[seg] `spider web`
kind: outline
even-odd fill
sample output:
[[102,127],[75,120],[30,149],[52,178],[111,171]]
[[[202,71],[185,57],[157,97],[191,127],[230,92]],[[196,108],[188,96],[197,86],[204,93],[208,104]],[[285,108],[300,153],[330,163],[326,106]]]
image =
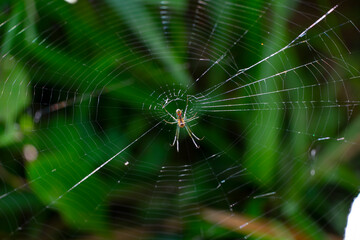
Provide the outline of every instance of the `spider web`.
[[[5,159],[1,161],[0,238],[69,239],[113,239],[316,239],[341,238],[351,200],[360,185],[357,173],[359,166],[351,160],[357,158],[359,119],[358,112],[359,46],[360,34],[353,11],[357,7],[355,1],[320,5],[304,1],[135,1],[81,1],[72,5],[62,1],[30,1],[0,4],[0,10],[4,12],[0,19],[2,86],[0,90],[1,154]],[[177,126],[164,122],[172,120],[164,108],[175,117],[175,109],[187,109],[187,118],[198,117],[186,125],[201,139],[198,150],[185,131],[181,128],[179,153],[171,146]]]

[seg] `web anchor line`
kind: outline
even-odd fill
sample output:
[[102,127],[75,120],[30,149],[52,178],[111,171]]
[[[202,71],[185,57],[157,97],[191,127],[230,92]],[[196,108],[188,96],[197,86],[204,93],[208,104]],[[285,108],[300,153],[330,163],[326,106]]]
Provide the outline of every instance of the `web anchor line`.
[[[211,64],[211,66],[206,69],[192,84],[188,86],[185,92],[185,93],[194,85],[206,74],[216,65],[220,62],[230,53],[231,49],[235,46],[248,34],[250,29],[260,20],[268,9],[271,4],[271,3],[268,3],[266,9],[267,10],[261,11],[263,13],[259,15],[257,19],[253,22],[251,26],[240,35],[237,40],[233,42],[231,46],[221,54],[221,55],[216,61]],[[218,26],[218,23],[216,23],[213,28],[211,34],[212,37],[213,33]],[[203,55],[205,48],[204,46],[201,57]],[[271,0],[271,2],[274,1],[272,0]],[[205,96],[200,96],[203,97]]]
[[289,48],[295,42],[300,38],[306,35],[306,33],[324,19],[338,7],[338,5],[335,5],[334,7],[329,10],[312,24],[308,27],[295,38],[288,44],[279,50],[266,57],[250,66],[239,70],[236,74],[230,77],[221,83],[217,84],[211,91],[211,87],[203,91],[205,92],[209,90],[210,90],[209,92],[204,95],[198,98],[203,98],[205,99],[199,101],[205,101],[209,99],[210,98],[204,98],[207,96],[229,81],[251,69],[256,66],[262,63],[275,56]]
[[153,126],[141,135],[128,145],[113,156],[103,163],[89,174],[82,179],[74,185],[68,190],[63,194],[61,195],[51,203],[49,204],[51,204],[56,201],[63,197],[65,194],[71,191],[87,179],[102,168],[128,148],[131,146],[148,133],[155,128],[162,122],[159,122]]
[[[204,105],[212,103],[221,102],[237,99],[243,98],[245,96],[236,97],[228,99],[224,99],[218,100],[207,101],[216,97],[224,95],[249,86],[256,84],[260,82],[264,82],[269,79],[277,77],[287,73],[290,72],[306,67],[313,65],[316,63],[319,64],[320,60],[316,60],[306,64],[298,66],[293,68],[287,69],[283,71],[270,76],[265,77],[249,83],[240,86],[227,91],[223,93],[218,94],[212,97],[205,99],[200,103],[203,105]],[[251,96],[255,96],[253,95],[249,95],[249,97]],[[206,100],[207,102],[203,102]],[[322,61],[324,60],[322,59],[321,59]]]
[[161,121],[154,125],[149,129],[142,134],[137,138],[122,149],[110,158],[95,169],[75,184],[65,192],[53,200],[36,214],[28,220],[25,222],[13,232],[10,234],[12,235],[17,231],[22,230],[24,225],[26,225],[33,220],[38,216],[46,209],[48,208],[67,194],[77,187],[86,180],[101,169],[119,155],[135,143],[142,138],[159,125],[159,124],[163,122]]

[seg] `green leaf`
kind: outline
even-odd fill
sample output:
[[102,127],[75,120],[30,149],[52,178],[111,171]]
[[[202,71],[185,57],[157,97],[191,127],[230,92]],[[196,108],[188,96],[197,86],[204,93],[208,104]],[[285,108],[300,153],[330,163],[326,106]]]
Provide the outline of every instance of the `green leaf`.
[[30,101],[29,88],[28,89],[29,78],[27,73],[23,66],[16,60],[12,57],[8,56],[0,61],[0,122],[3,127],[3,130],[0,134],[0,146],[8,145],[19,139],[20,132],[16,129],[18,129],[16,122],[17,117],[24,109],[28,105]]
[[[33,191],[46,206],[53,207],[58,210],[65,222],[74,228],[93,232],[97,234],[103,233],[107,231],[105,207],[101,207],[106,204],[106,196],[110,191],[111,185],[103,178],[99,174],[95,174],[82,183],[76,185],[99,165],[99,161],[105,159],[102,155],[94,153],[93,147],[84,142],[78,143],[77,141],[82,138],[86,141],[93,142],[97,140],[93,139],[87,139],[92,136],[86,136],[82,131],[91,131],[88,125],[77,126],[75,125],[71,126],[64,124],[63,119],[58,121],[53,121],[59,126],[50,133],[42,134],[38,134],[38,140],[40,145],[44,141],[51,142],[52,146],[56,146],[56,150],[50,151],[44,151],[37,160],[30,162],[27,167],[28,179],[34,182],[30,185]],[[93,154],[90,161],[86,154]],[[39,145],[38,149],[43,149]]]
[[[159,57],[163,65],[172,73],[174,78],[178,83],[186,85],[190,83],[190,76],[185,72],[181,66],[181,64],[174,53],[168,48],[163,35],[155,20],[151,16],[151,15],[140,1],[120,1],[108,0],[110,6],[112,6],[126,22],[131,28],[140,38],[151,51],[158,57]],[[132,11],[136,8],[136,12]]]

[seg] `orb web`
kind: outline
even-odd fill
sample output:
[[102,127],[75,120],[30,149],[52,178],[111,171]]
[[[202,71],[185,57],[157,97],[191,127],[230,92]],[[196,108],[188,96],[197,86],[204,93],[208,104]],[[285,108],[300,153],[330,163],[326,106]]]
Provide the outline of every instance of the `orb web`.
[[[0,166],[1,175],[0,218],[4,224],[0,228],[1,238],[24,238],[75,239],[98,238],[140,239],[306,239],[341,238],[345,227],[347,211],[359,185],[356,172],[359,168],[353,160],[358,154],[358,126],[359,32],[352,10],[356,4],[350,1],[331,5],[318,5],[305,1],[144,1],[108,1],[80,1],[70,4],[65,1],[29,1],[0,4],[1,66],[2,75],[0,94],[1,114],[0,151],[4,159]],[[180,129],[179,152],[172,146],[177,124],[168,124],[176,114],[176,109],[187,110],[188,116],[197,118],[186,124],[200,138],[198,150],[184,129]]]

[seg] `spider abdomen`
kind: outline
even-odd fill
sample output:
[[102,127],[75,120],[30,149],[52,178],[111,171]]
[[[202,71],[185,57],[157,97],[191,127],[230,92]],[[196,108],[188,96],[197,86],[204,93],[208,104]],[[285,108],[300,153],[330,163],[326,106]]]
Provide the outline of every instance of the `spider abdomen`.
[[185,123],[183,119],[184,118],[180,118],[179,116],[178,121],[178,126],[181,128],[185,127]]

